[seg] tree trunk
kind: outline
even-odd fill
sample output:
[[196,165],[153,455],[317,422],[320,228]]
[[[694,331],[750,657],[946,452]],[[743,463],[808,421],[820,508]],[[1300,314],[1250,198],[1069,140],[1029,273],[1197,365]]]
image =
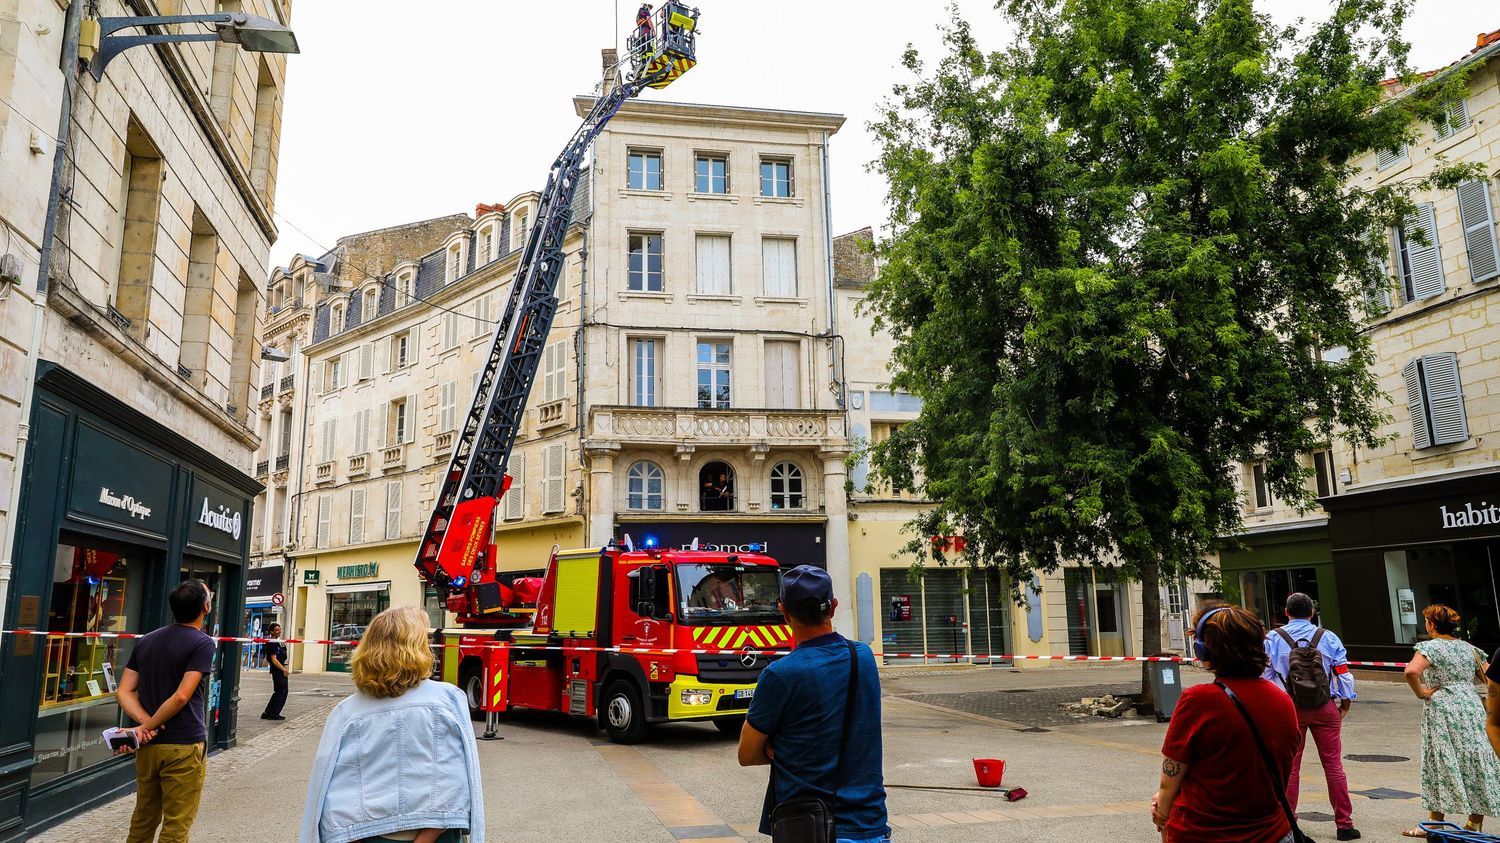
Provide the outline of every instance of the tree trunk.
[[[1141,646],[1138,655],[1147,656],[1154,655],[1162,651],[1160,567],[1156,560],[1149,560],[1140,565],[1141,605]],[[1141,678],[1142,682],[1139,711],[1151,714],[1155,709],[1150,680],[1151,662],[1142,662]]]

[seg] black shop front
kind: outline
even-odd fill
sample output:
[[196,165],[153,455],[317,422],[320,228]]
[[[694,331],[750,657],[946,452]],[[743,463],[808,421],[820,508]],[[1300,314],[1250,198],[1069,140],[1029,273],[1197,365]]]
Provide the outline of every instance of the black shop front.
[[661,547],[690,549],[696,540],[699,549],[728,552],[751,552],[753,547],[775,559],[785,568],[808,564],[826,569],[825,523],[823,519],[795,520],[788,518],[736,518],[689,520],[669,520],[644,516],[639,519],[620,517],[615,528],[615,538],[622,541],[627,534],[636,548],[643,548],[648,537]]
[[1412,655],[1413,644],[1427,638],[1421,612],[1436,602],[1455,608],[1463,618],[1462,635],[1488,653],[1500,644],[1500,512],[1500,472],[1490,471],[1335,496],[1320,501],[1329,512],[1329,532],[1340,606],[1343,638],[1354,660],[1405,661]]
[[[103,728],[126,724],[113,695],[133,643],[109,633],[144,633],[172,622],[166,596],[184,577],[202,578],[214,594],[210,634],[240,635],[251,506],[260,485],[236,468],[54,363],[41,366],[31,413],[32,437],[23,474],[14,570],[5,616],[8,627],[77,636],[5,635],[0,641],[0,792],[0,840],[19,840],[133,789],[132,759],[112,756],[101,740]],[[206,689],[210,752],[235,743],[238,664],[238,645],[220,646]]]

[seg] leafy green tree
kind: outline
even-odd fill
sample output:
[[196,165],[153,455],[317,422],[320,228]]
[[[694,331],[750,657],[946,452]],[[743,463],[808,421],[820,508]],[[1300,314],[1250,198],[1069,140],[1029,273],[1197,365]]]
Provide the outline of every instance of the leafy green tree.
[[[1018,585],[1066,560],[1113,566],[1142,585],[1145,650],[1159,647],[1161,578],[1207,574],[1206,558],[1241,526],[1241,502],[1233,477],[1241,462],[1262,458],[1278,498],[1311,507],[1300,457],[1338,435],[1365,446],[1378,442],[1377,385],[1362,324],[1367,291],[1392,282],[1383,268],[1387,227],[1411,210],[1410,192],[1451,184],[1467,170],[1449,166],[1430,179],[1378,186],[1355,180],[1351,160],[1369,150],[1397,147],[1463,83],[1454,73],[1394,96],[1389,74],[1413,84],[1400,35],[1407,0],[1341,0],[1325,21],[1279,29],[1248,0],[1009,0],[999,5],[1020,33],[1010,49],[987,54],[955,11],[945,31],[946,54],[929,70],[909,48],[903,60],[915,80],[897,87],[873,128],[882,147],[875,167],[889,182],[889,238],[876,247],[882,264],[864,305],[896,339],[892,383],[925,399],[921,416],[872,449],[875,473],[901,488],[919,488],[937,504],[911,524],[909,550],[926,555],[928,536],[963,534],[967,563],[998,566]],[[1323,362],[1319,349],[1348,349],[1344,362]]]

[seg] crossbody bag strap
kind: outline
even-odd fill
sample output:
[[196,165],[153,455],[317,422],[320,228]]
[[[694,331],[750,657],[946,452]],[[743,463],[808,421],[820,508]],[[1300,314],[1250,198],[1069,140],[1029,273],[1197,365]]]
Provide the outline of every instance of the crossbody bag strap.
[[1231,689],[1223,683],[1216,681],[1215,686],[1222,690],[1236,707],[1248,726],[1273,785],[1279,802],[1285,815],[1289,821],[1294,841],[1300,841],[1304,839],[1294,814],[1287,799],[1285,784],[1275,766],[1273,760],[1256,724],[1245,705]]
[[847,750],[850,735],[855,697],[859,674],[859,662],[854,642],[846,639],[846,643],[850,657],[850,673],[844,708],[839,751],[835,761],[832,793],[832,807],[836,808],[837,800],[843,777],[842,762]]

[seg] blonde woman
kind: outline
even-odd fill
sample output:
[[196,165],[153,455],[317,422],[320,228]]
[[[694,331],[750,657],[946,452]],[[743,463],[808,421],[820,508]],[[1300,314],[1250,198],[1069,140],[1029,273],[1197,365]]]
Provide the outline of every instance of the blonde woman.
[[464,829],[473,843],[483,843],[483,805],[476,745],[465,699],[457,687],[429,680],[433,664],[424,611],[414,607],[391,608],[375,616],[352,656],[352,673],[357,692],[337,705],[327,719],[310,778],[300,837],[301,843],[374,843],[388,841],[415,841],[419,843],[455,843]]

